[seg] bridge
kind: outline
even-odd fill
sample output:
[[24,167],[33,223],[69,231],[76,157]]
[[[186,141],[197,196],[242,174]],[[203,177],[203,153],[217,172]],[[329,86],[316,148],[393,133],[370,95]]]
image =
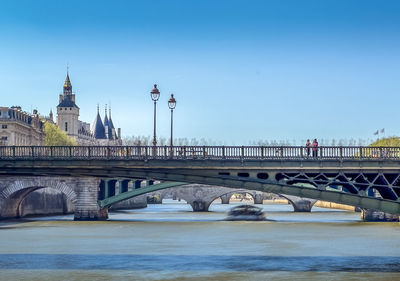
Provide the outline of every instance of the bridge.
[[[400,215],[400,147],[319,147],[315,157],[311,156],[308,148],[296,146],[118,146],[72,146],[64,147],[42,146],[2,146],[0,150],[0,175],[4,182],[0,188],[0,198],[1,216],[6,217],[14,213],[19,201],[31,191],[45,186],[59,189],[76,203],[75,219],[99,219],[107,216],[107,208],[111,205],[103,200],[115,202],[146,193],[188,183],[202,184],[296,196],[350,205],[365,209],[376,210],[396,215]],[[105,180],[155,180],[164,181],[159,185],[149,186],[128,192],[122,183],[121,193],[117,195],[110,193],[107,186],[100,182]],[[21,182],[21,176],[29,178],[30,184]],[[43,179],[46,183],[34,183]]]

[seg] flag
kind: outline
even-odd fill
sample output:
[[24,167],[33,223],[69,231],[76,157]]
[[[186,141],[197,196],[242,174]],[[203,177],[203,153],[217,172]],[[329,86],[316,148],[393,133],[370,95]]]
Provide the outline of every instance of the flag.
[[380,130],[381,133],[384,133],[385,131],[384,127],[383,129]]
[[374,135],[378,135],[379,134],[379,130],[377,130],[374,134]]

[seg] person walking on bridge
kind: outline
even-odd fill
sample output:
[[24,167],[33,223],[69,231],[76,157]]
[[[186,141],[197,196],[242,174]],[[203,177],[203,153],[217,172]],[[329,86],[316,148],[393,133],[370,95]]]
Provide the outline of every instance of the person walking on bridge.
[[306,153],[307,157],[310,157],[311,149],[311,144],[310,139],[307,139],[306,146]]
[[312,144],[313,157],[318,157],[318,143],[317,139],[314,139],[313,143]]

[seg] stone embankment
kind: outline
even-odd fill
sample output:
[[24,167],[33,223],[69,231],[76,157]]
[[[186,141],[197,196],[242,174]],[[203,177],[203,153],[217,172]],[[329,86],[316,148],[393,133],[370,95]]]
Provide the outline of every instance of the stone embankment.
[[322,208],[338,209],[343,210],[358,212],[361,212],[361,209],[353,206],[342,204],[335,203],[318,200],[314,205],[314,206]]

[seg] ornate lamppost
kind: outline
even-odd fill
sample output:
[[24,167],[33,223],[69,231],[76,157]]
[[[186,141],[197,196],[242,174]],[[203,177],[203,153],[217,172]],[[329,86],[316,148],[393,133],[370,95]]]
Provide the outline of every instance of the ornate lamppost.
[[171,141],[170,139],[171,152],[172,154],[173,140],[173,110],[175,109],[176,105],[176,101],[173,94],[171,94],[171,96],[168,102],[168,106],[171,111]]
[[154,84],[154,87],[152,91],[151,92],[151,98],[154,102],[154,125],[153,142],[153,146],[155,146],[157,145],[156,132],[156,104],[160,96],[160,92],[157,88],[157,84]]

